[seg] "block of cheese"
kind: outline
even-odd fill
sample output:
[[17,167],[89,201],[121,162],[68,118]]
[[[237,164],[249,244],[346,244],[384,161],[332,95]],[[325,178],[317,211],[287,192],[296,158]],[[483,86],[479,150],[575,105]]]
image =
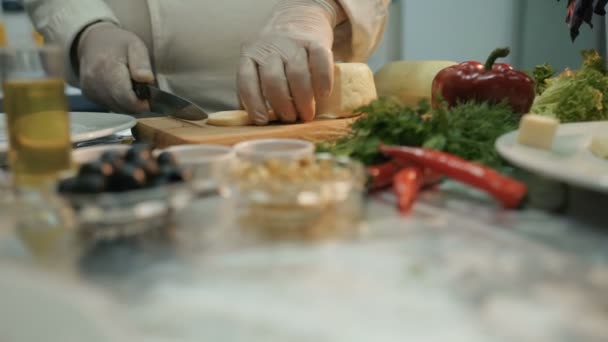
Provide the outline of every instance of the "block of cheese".
[[[231,111],[227,111],[217,112],[209,115],[207,122],[208,125],[217,126],[244,126],[253,124],[250,119],[247,112],[243,110],[235,110]],[[269,111],[269,121],[277,121],[277,118],[273,111]]]
[[316,107],[316,118],[323,119],[327,119],[342,118],[357,115],[354,111],[358,108],[368,104],[377,98],[377,94],[374,79],[373,73],[367,64],[361,63],[336,63],[334,73],[334,87],[332,92],[329,97],[317,100]]
[[398,61],[387,64],[375,73],[375,83],[379,97],[390,97],[399,100],[404,106],[417,106],[422,100],[426,100],[430,103],[432,96],[432,84],[435,77],[440,70],[458,64],[452,61],[430,60],[424,61]]
[[589,147],[590,151],[596,156],[603,159],[608,159],[608,135],[604,136],[594,136]]
[[533,114],[527,114],[522,117],[519,128],[518,143],[524,145],[539,149],[550,150],[552,147],[555,136],[559,125],[559,121],[552,117]]

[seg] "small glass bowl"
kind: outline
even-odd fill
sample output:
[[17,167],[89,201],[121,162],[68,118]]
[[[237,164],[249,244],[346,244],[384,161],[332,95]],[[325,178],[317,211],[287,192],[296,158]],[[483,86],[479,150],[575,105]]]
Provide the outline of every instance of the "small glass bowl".
[[[356,234],[364,216],[365,170],[362,164],[349,158],[337,157],[325,154],[319,154],[309,160],[291,161],[274,159],[263,164],[247,162],[240,162],[232,173],[228,194],[231,201],[234,220],[234,224],[241,229],[259,234],[266,238],[276,239],[305,238],[315,239]],[[274,174],[273,169],[277,169],[280,174]]]
[[235,159],[235,153],[232,148],[220,145],[177,145],[163,150],[154,152],[157,154],[163,151],[170,152],[176,159],[179,164],[192,172],[194,188],[199,193],[203,193],[216,191],[221,180],[223,180]]
[[[172,229],[175,215],[190,204],[194,196],[192,180],[183,182],[155,187],[114,193],[109,192],[97,194],[59,194],[74,208],[80,236],[88,241],[96,241],[113,240],[132,237],[146,233],[167,233]],[[75,164],[80,164],[96,160],[106,151],[127,152],[129,145],[110,145],[83,148],[75,150],[72,158]],[[63,174],[60,180],[74,176],[77,170],[72,170]]]
[[307,141],[295,139],[261,139],[257,140],[251,140],[236,144],[234,148],[237,158],[249,161],[262,161],[271,159],[284,160],[294,160],[312,158],[314,155],[315,147],[313,143]]

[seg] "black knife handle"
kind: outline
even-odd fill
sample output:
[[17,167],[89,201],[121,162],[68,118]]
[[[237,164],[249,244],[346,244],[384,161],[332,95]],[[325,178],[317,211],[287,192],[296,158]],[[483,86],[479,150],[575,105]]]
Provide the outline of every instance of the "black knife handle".
[[141,100],[149,100],[151,96],[150,93],[149,89],[146,84],[134,81],[132,81],[133,85],[133,90],[138,98]]

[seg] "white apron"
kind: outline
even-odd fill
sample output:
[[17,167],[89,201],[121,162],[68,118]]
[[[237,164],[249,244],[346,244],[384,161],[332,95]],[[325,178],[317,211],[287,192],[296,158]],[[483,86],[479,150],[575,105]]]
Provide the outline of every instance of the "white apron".
[[[165,89],[193,100],[211,112],[237,108],[236,79],[241,44],[260,30],[271,14],[271,10],[279,0],[26,0],[26,7],[38,31],[44,34],[46,40],[58,44],[64,48],[68,57],[74,39],[81,30],[89,24],[99,20],[104,20],[116,23],[141,37],[150,50],[153,64],[160,86]],[[334,30],[334,56],[338,61],[355,62],[365,62],[381,40],[385,27],[390,0],[339,0],[349,19]],[[70,81],[74,84],[79,84],[69,59],[65,59],[70,75]]]
[[[150,51],[158,84],[163,89],[184,97],[197,103],[207,111],[212,112],[238,108],[236,76],[237,72],[241,45],[259,31],[270,16],[272,9],[279,0],[258,0],[252,1],[230,0],[106,0],[124,28],[134,32],[143,39]],[[147,1],[147,9],[139,7]]]

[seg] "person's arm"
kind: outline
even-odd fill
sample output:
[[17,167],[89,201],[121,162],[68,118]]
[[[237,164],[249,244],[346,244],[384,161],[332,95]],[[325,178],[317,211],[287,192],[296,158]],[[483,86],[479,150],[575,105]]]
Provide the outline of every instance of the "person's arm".
[[134,34],[121,28],[116,17],[108,6],[101,0],[27,0],[26,4],[28,12],[38,31],[42,33],[47,41],[62,47],[65,52],[65,57],[68,82],[81,88],[86,97],[116,112],[138,113],[150,110],[148,102],[138,99],[132,88],[132,80],[145,83],[152,83],[154,79],[148,51],[141,39]]
[[346,62],[366,62],[378,46],[384,34],[388,18],[388,8],[392,0],[334,0],[340,4],[344,11],[346,16],[346,20],[339,24],[334,31],[334,43],[333,50],[335,60]]
[[[25,0],[25,7],[30,18],[34,25],[36,30],[44,36],[46,42],[58,45],[62,48],[65,53],[66,66],[68,74],[68,82],[73,85],[80,85],[76,73],[77,61],[72,60],[72,54],[76,37],[87,27],[93,23],[101,21],[106,21],[119,25],[118,21],[115,15],[103,0]],[[76,61],[76,66],[72,63]]]
[[267,125],[269,118],[268,113],[271,109],[283,122],[306,121],[314,120],[315,114],[315,100],[329,96],[333,88],[334,62],[364,62],[376,48],[384,32],[390,0],[283,0],[276,5],[271,16],[258,36],[245,43],[241,52],[241,59],[237,77],[239,98],[243,106],[248,112],[252,121],[259,125]]

